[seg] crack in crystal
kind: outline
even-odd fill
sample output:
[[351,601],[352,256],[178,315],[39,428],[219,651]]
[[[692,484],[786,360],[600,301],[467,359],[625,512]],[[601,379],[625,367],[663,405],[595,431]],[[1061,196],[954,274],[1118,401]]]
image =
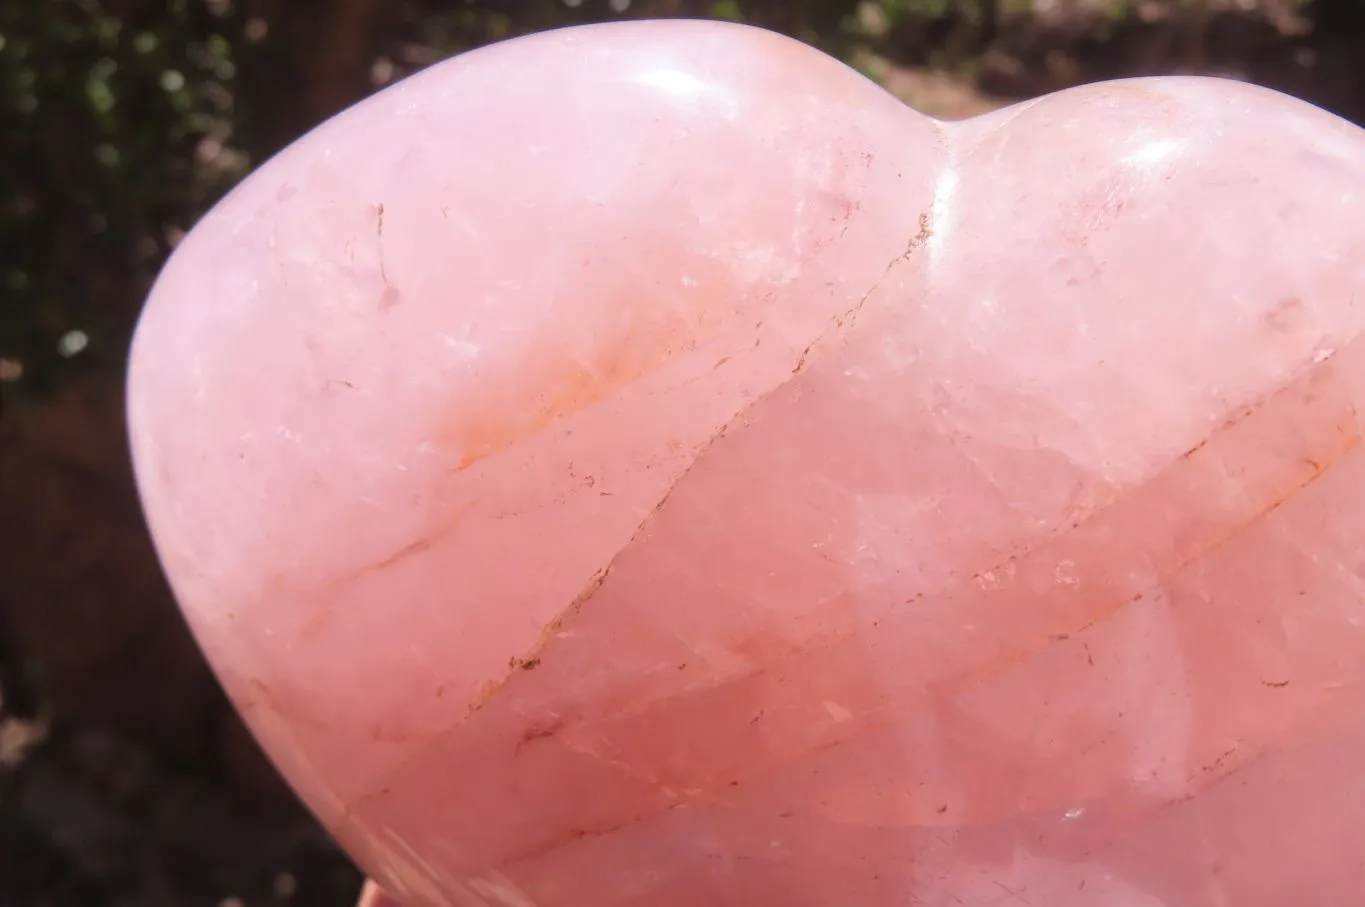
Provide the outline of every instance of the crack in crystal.
[[[753,778],[756,773],[796,762],[845,745],[870,729],[866,723],[844,735],[806,748],[775,763],[728,778],[724,786],[673,796],[665,806],[648,809],[599,829],[577,829],[569,834],[499,859],[501,865],[537,858],[585,836],[608,836],[655,818],[668,810],[699,801]],[[1348,394],[1345,405],[1350,415],[1350,436],[1339,441],[1334,452],[1311,459],[1312,471],[1250,514],[1238,520],[1224,532],[1205,540],[1198,550],[1163,566],[1162,574],[1171,577],[1230,543],[1302,490],[1319,481],[1361,445],[1361,428],[1354,400]],[[608,561],[606,566],[596,573],[570,606],[548,625],[540,643],[527,654],[535,660],[565,621],[577,613],[602,585],[620,558],[629,550],[652,519],[664,508],[675,490],[735,422],[790,381],[794,375],[748,403],[700,448],[696,457],[637,526],[630,539]],[[971,672],[938,692],[955,693],[980,683],[1058,643],[1108,619],[1145,597],[1141,592],[1090,611],[1072,632],[1060,636],[1054,633],[1014,651],[993,670]],[[1269,401],[1324,372],[1325,359],[1308,368],[1286,387],[1235,414],[1216,429],[1209,438],[1173,459],[1140,488],[1177,468],[1200,450],[1211,446],[1218,437],[1264,408]],[[1068,536],[1103,515],[1131,492],[1088,514],[1061,531],[1014,555],[1014,559],[1038,554],[1041,547]],[[710,693],[749,679],[773,667],[769,666],[701,689],[689,691],[689,695]],[[873,720],[872,728],[914,714],[926,705],[918,701],[907,710]],[[425,746],[401,764],[395,772],[430,750]],[[373,791],[354,800],[356,807],[378,795]],[[454,731],[473,715],[473,711],[446,732]],[[347,821],[353,821],[353,806],[343,811]]]
[[[903,251],[888,263],[869,289],[861,296],[853,306],[833,318],[831,324],[802,350],[792,371],[793,376],[803,371],[812,352],[826,341],[830,335],[839,330],[852,327],[867,302],[886,280],[897,265],[909,259],[915,251],[927,242],[933,235],[930,212],[926,211],[919,215],[919,231],[911,237]],[[764,398],[781,388],[785,382],[764,393]]]
[[[581,606],[581,599],[600,583],[616,558],[635,541],[635,537],[667,500],[674,487],[685,478],[692,467],[735,423],[773,394],[779,391],[793,378],[804,370],[813,351],[825,342],[834,331],[852,326],[861,310],[898,264],[905,261],[932,236],[931,215],[926,211],[919,216],[919,230],[908,242],[905,249],[891,260],[869,288],[852,307],[832,319],[832,323],[802,350],[789,376],[754,398],[726,421],[701,447],[692,461],[678,477],[665,495],[637,525],[632,535],[622,547],[608,559],[608,567],[592,578],[571,604],[551,621],[531,650],[536,651],[544,645],[556,626]],[[408,557],[429,549],[457,525],[453,521],[449,526],[428,534],[424,538],[408,543],[337,578],[337,583],[390,567]],[[383,272],[382,239],[384,205],[376,206],[381,256],[381,274],[388,289],[386,293],[394,292]],[[712,368],[718,367],[728,360],[728,355]],[[461,465],[461,471],[471,464]],[[505,679],[493,685],[501,686]]]
[[[501,861],[502,865],[538,858],[582,837],[611,835],[656,817],[669,810],[691,803],[698,802],[722,789],[729,789],[755,777],[757,771],[728,778],[724,787],[687,793],[671,801],[662,809],[649,810],[615,823],[611,827],[594,830],[579,829],[571,835],[508,857]],[[972,674],[966,684],[942,687],[938,692],[954,694],[993,677],[1061,640],[1050,637],[1041,645],[1031,648],[1006,662],[1002,662],[995,671]],[[785,759],[764,764],[761,770],[766,771],[786,766],[845,745],[870,728],[863,726],[847,736],[811,746]],[[1277,508],[1282,501],[1273,504],[1240,524],[1235,531],[1217,542],[1211,549],[1201,551],[1174,565],[1171,572],[1175,573],[1206,557],[1212,552],[1254,525],[1267,513]],[[1143,600],[1144,596],[1139,593],[1092,615],[1073,635],[1111,618],[1135,602]],[[1357,445],[1353,444],[1308,479],[1299,489],[1315,483]],[[751,678],[766,669],[759,669],[697,692],[710,692]],[[883,726],[890,721],[916,714],[924,705],[920,703],[910,709],[884,719],[872,726]],[[1251,760],[1257,758],[1261,753],[1252,753]]]
[[[545,651],[563,628],[599,590],[619,561],[637,542],[646,528],[668,504],[674,493],[722,438],[752,411],[787,386],[803,372],[811,354],[835,331],[851,327],[870,298],[883,284],[897,265],[908,260],[932,236],[931,215],[926,211],[919,215],[919,230],[907,243],[905,249],[890,261],[869,288],[849,310],[834,318],[833,323],[802,351],[789,375],[745,404],[702,444],[690,463],[682,471],[659,500],[639,522],[628,539],[587,582],[571,603],[552,618],[541,631],[535,643],[523,654],[509,659],[510,672],[499,681],[486,683],[464,717],[438,736],[454,732],[490,704],[500,691],[528,665],[539,665]],[[376,796],[377,790],[359,797],[343,811],[348,820],[356,807]],[[598,833],[608,834],[649,817],[650,813],[630,818],[616,827]],[[418,758],[430,748],[425,746],[395,767],[395,773]],[[539,852],[547,852],[561,845],[562,841],[551,844]],[[696,797],[689,797],[678,802],[688,802]]]
[[[869,289],[849,309],[833,318],[832,323],[804,348],[790,374],[746,403],[701,444],[692,460],[682,471],[659,500],[638,523],[628,539],[589,580],[574,599],[548,622],[530,648],[523,654],[512,658],[509,663],[514,667],[533,662],[538,664],[545,649],[561,630],[565,622],[575,616],[602,585],[621,557],[634,546],[646,528],[665,507],[675,492],[709,453],[731,430],[759,406],[787,386],[804,370],[813,351],[824,343],[833,332],[853,326],[861,310],[899,264],[908,260],[933,234],[928,211],[921,213],[918,220],[919,230],[907,243],[905,249],[888,263]],[[500,680],[486,686],[466,715],[466,719],[485,707],[500,690],[518,673],[514,670]]]
[[382,282],[387,287],[391,285],[387,273],[384,251],[383,235],[385,207],[383,203],[378,203],[375,208],[376,216],[376,246],[379,270]]
[[[497,681],[487,681],[480,690],[477,698],[461,719],[437,735],[433,740],[455,731],[488,706],[501,690],[529,664],[539,665],[544,652],[558,635],[566,622],[574,617],[602,586],[622,556],[633,547],[652,520],[666,507],[673,494],[720,440],[749,413],[792,382],[802,372],[811,352],[834,330],[852,326],[857,315],[898,265],[907,260],[932,236],[931,214],[926,211],[919,216],[919,230],[907,243],[905,249],[891,260],[869,288],[848,311],[834,319],[834,324],[803,350],[794,369],[775,385],[753,398],[722,424],[699,448],[696,454],[656,503],[637,524],[630,536],[607,560],[605,565],[593,574],[573,600],[543,627],[536,640],[524,653],[509,659],[510,672]],[[429,539],[426,545],[409,545],[383,562],[386,566],[419,549],[431,546]],[[353,804],[346,807],[345,813],[348,817],[353,809],[377,795],[377,790],[357,797]],[[394,773],[419,758],[430,747],[422,747],[394,768]]]
[[[1243,534],[1304,489],[1319,481],[1361,444],[1360,424],[1352,419],[1353,432],[1343,445],[1331,455],[1313,461],[1314,471],[1304,479],[1231,527],[1229,531],[1209,540],[1196,551],[1165,566],[1163,574],[1171,576],[1206,558]],[[955,694],[997,676],[1004,671],[1063,641],[1053,633],[1034,645],[1026,645],[1011,657],[1000,661],[993,670],[973,672],[956,683],[943,686],[938,693]],[[1249,407],[1224,423],[1207,439],[1174,459],[1153,478],[1166,474],[1188,460],[1191,454],[1210,445],[1221,435],[1263,408],[1268,402],[1323,369],[1321,361],[1288,386]],[[616,823],[612,827],[590,832],[581,831],[572,838],[588,835],[609,835],[660,815],[664,811],[714,795],[720,788],[689,793],[669,803],[664,810],[651,810]],[[810,746],[787,758],[764,764],[762,771],[791,764],[845,745],[869,729],[866,724],[841,737]],[[1113,617],[1146,595],[1138,593],[1090,612],[1085,621],[1064,636],[1070,638]],[[750,679],[771,669],[770,665],[689,693],[711,693]],[[507,858],[504,863],[533,859],[566,844],[570,839],[561,839]],[[1068,526],[1066,530],[1040,541],[1045,544],[1068,536],[1109,510],[1117,501]],[[925,704],[918,702],[910,708],[873,722],[874,727],[917,713]],[[730,777],[725,783],[727,789],[755,777],[757,770]],[[1015,555],[1011,560],[1026,556],[1042,547],[1038,545]],[[1354,418],[1356,411],[1353,400],[1348,402],[1348,410]]]

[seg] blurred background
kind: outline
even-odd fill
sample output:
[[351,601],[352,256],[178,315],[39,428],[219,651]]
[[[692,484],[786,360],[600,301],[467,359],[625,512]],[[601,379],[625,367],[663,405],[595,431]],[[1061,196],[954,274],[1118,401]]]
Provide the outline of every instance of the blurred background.
[[123,367],[132,327],[157,268],[198,216],[257,163],[335,112],[405,75],[461,50],[549,27],[622,18],[700,16],[741,20],[780,30],[838,55],[923,112],[955,119],[1086,81],[1139,74],[1212,73],[1264,83],[1365,123],[1365,2],[1358,0],[466,0],[0,0],[0,907],[51,905],[351,905],[360,877],[292,798],[225,703],[178,615],[146,535],[130,473],[123,426]]

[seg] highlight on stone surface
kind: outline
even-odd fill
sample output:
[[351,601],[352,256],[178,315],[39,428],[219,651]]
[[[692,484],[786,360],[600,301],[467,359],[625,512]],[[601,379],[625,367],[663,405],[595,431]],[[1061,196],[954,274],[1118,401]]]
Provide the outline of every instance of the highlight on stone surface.
[[1172,78],[1090,85],[958,124],[921,117],[845,66],[789,39],[741,26],[674,21],[597,26],[542,34],[469,53],[410,78],[323,125],[255,173],[189,233],[153,290],[132,351],[129,408],[138,479],[161,557],[193,629],[246,720],[300,794],[371,875],[401,903],[448,907],[994,907],[1339,907],[1365,889],[1365,457],[1360,446],[1365,385],[1365,131],[1288,97],[1230,81]]

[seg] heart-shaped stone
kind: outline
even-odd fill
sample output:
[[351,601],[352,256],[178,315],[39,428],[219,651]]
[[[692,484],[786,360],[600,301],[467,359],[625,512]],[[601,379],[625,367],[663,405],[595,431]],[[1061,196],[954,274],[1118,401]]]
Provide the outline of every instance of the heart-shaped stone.
[[322,126],[254,174],[186,237],[152,293],[133,350],[129,407],[138,478],[160,554],[189,620],[235,702],[297,790],[369,872],[403,902],[452,907],[804,907],[1037,904],[1052,907],[1338,907],[1365,891],[1365,458],[1359,446],[1365,382],[1365,132],[1304,103],[1238,82],[1177,78],[1096,84],[951,125],[913,113],[854,71],[794,41],[740,26],[672,21],[552,32],[473,52],[410,78]]

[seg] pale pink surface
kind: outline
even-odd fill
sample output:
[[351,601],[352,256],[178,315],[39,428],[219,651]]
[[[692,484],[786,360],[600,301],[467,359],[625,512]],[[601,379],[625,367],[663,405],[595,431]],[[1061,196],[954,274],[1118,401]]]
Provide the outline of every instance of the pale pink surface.
[[1365,132],[1289,98],[1230,82],[1170,79],[1090,86],[956,125],[924,119],[837,62],[789,40],[736,26],[673,21],[568,30],[480,50],[409,79],[320,128],[254,175],[187,236],[150,299],[133,354],[129,407],[138,475],[158,547],[187,615],[234,700],[294,785],[371,874],[407,903],[461,907],[886,907],[1028,903],[1045,907],[1338,907],[1365,892],[1365,461],[1359,445],[1365,382]]

